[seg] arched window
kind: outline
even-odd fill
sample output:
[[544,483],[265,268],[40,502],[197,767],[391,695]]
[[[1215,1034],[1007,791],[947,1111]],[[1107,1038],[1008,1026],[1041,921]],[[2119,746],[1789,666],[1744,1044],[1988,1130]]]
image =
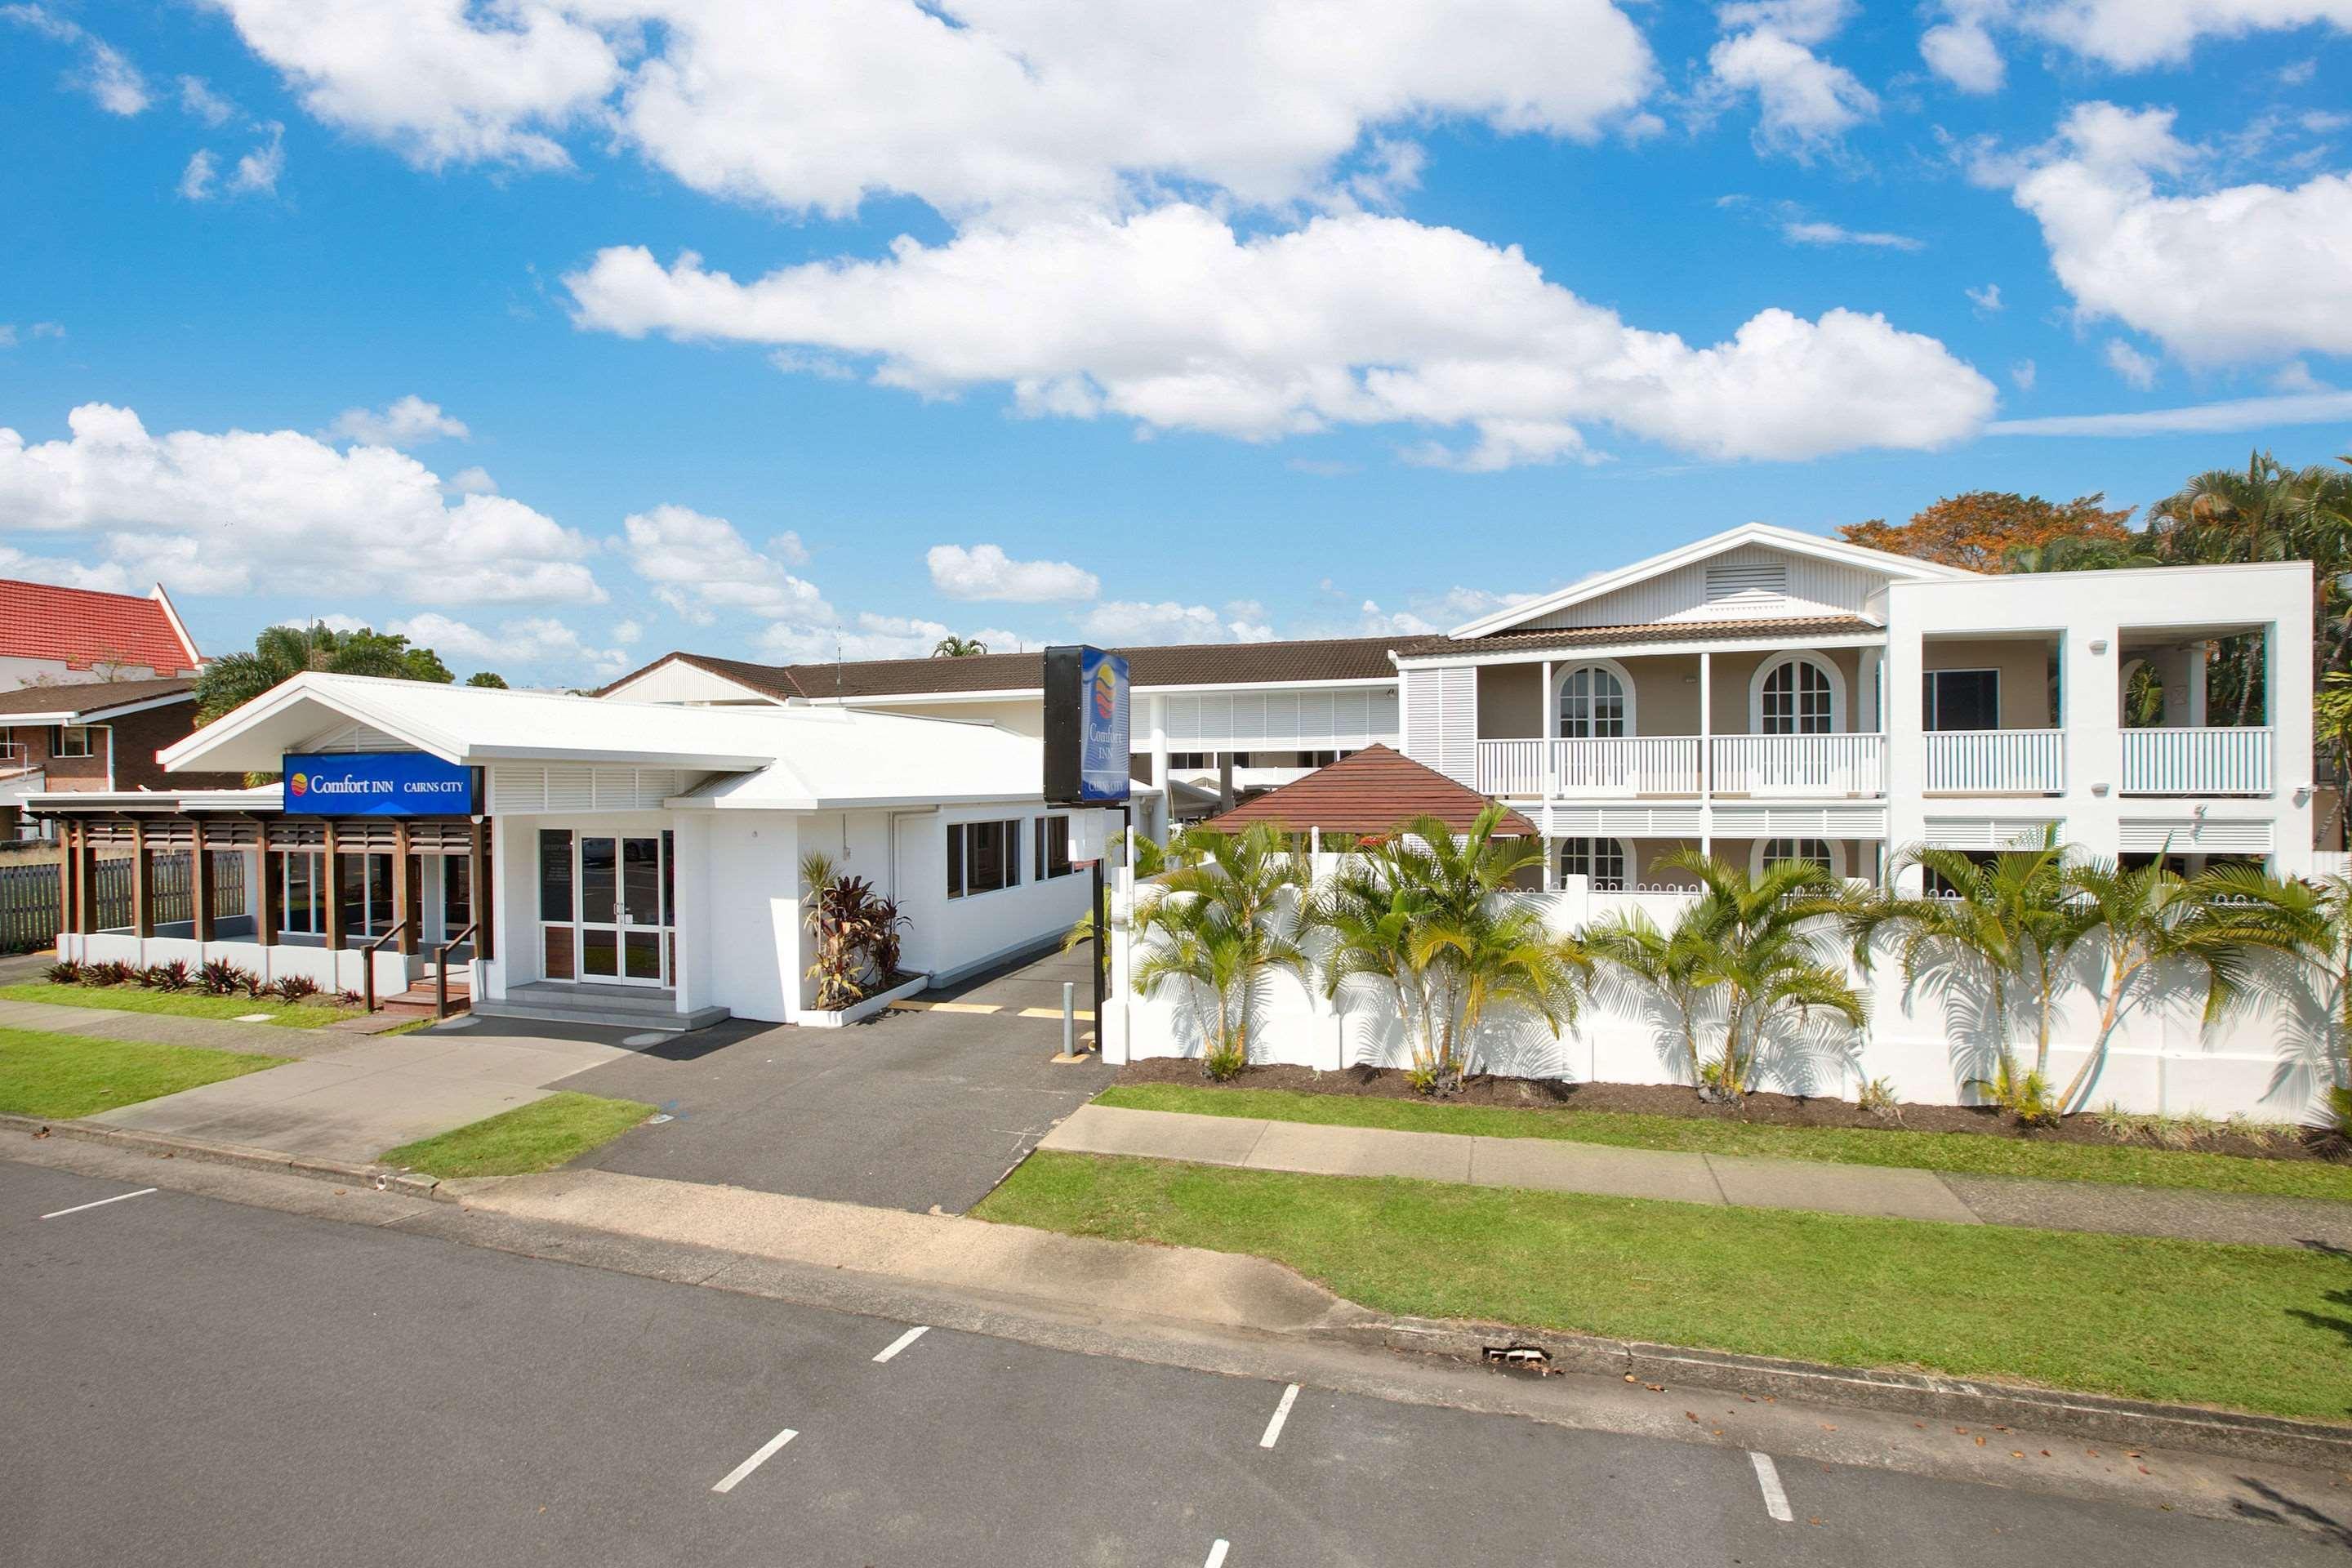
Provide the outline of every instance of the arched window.
[[1755,721],[1758,733],[1771,735],[1834,733],[1842,726],[1843,683],[1833,667],[1810,655],[1790,655],[1763,668],[1755,689]]
[[1843,875],[1842,858],[1834,843],[1825,839],[1780,837],[1759,841],[1753,858],[1752,872],[1759,876],[1775,865],[1793,861],[1813,862],[1834,875]]
[[1624,891],[1630,885],[1635,862],[1624,841],[1612,837],[1572,837],[1559,841],[1559,868],[1560,877],[1581,876],[1588,878],[1591,891]]
[[1626,682],[1618,669],[1603,664],[1588,664],[1570,668],[1560,679],[1559,689],[1559,736],[1569,739],[1621,738],[1632,733],[1632,700]]

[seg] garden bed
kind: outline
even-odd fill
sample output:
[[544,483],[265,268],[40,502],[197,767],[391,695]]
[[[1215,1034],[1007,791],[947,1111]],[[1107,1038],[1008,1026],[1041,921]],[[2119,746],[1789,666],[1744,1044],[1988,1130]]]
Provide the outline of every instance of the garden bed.
[[[2093,1113],[2078,1114],[2052,1128],[2024,1128],[1994,1109],[1906,1103],[1883,1115],[1842,1099],[1755,1093],[1738,1104],[1708,1104],[1689,1086],[1569,1082],[1483,1075],[1469,1079],[1459,1094],[1439,1100],[1422,1095],[1398,1069],[1359,1068],[1331,1072],[1288,1065],[1251,1066],[1223,1086],[1207,1082],[1195,1058],[1152,1058],[1129,1063],[1114,1087],[1163,1085],[1218,1093],[1255,1090],[1360,1100],[1402,1101],[1440,1115],[1454,1110],[1511,1111],[1528,1134],[1649,1147],[1677,1147],[1911,1166],[2042,1173],[1985,1150],[1946,1162],[1922,1157],[1939,1134],[1995,1140],[2024,1149],[2042,1149],[2063,1163],[2068,1146],[2153,1157],[2191,1155],[2329,1166],[2324,1195],[2352,1197],[2352,1143],[2323,1130],[2280,1128],[2266,1136],[2176,1120],[2127,1119],[2127,1137]],[[1383,1125],[1404,1125],[1393,1109],[1367,1107]],[[1463,1118],[1463,1131],[1496,1132],[1474,1116]],[[1885,1138],[1884,1158],[1872,1158],[1875,1141],[1851,1136],[1864,1133]],[[1349,1120],[1335,1106],[1328,1121]],[[2090,1175],[2086,1179],[2145,1179]]]

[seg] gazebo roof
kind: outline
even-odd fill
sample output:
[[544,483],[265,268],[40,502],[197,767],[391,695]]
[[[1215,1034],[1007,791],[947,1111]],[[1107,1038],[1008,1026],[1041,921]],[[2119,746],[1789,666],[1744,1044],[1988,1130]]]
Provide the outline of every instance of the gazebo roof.
[[[1475,791],[1387,746],[1375,743],[1211,819],[1210,826],[1236,830],[1269,822],[1292,832],[1320,831],[1360,835],[1384,834],[1423,816],[1435,816],[1456,832],[1466,832],[1491,802]],[[1507,811],[1496,832],[1502,837],[1534,837],[1538,829],[1519,813]]]

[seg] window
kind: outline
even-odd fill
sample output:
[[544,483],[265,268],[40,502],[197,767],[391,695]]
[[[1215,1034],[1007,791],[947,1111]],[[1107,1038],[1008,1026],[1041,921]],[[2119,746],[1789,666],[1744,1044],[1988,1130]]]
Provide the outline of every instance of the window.
[[1213,759],[1214,754],[1202,752],[1170,752],[1169,764],[1171,769],[1205,769],[1214,765]]
[[1339,752],[1328,751],[1305,751],[1295,753],[1293,765],[1303,768],[1315,769],[1329,765],[1339,759]]
[[948,831],[948,893],[950,899],[1016,887],[1020,881],[1021,822],[1017,819],[950,825]]
[[569,830],[540,830],[540,920],[549,923],[569,923],[574,919],[574,903],[572,835]]
[[1757,869],[1759,873],[1780,864],[1790,862],[1810,862],[1833,873],[1838,871],[1839,865],[1833,846],[1826,840],[1811,838],[1775,838],[1765,841],[1759,851]]
[[1563,739],[1621,738],[1629,733],[1630,705],[1624,685],[1616,672],[1601,665],[1587,665],[1571,669],[1562,679],[1559,690],[1559,734]]
[[1999,674],[1993,669],[1928,670],[1923,677],[1923,726],[1927,731],[1988,731],[1999,728]]
[[288,934],[322,935],[326,929],[322,852],[289,852],[278,855],[278,873],[281,879],[280,930]]
[[1066,816],[1040,816],[1034,821],[1034,880],[1042,881],[1068,875],[1074,870],[1069,857],[1069,819]]
[[1769,668],[1759,687],[1758,732],[1769,735],[1832,733],[1837,724],[1837,691],[1828,668],[1811,658],[1790,658]]
[[391,930],[395,921],[392,884],[392,856],[385,854],[344,855],[336,857],[341,904],[344,934],[374,937]]
[[90,726],[66,725],[56,729],[52,755],[57,758],[89,758],[94,755],[94,731]]
[[464,930],[472,921],[470,889],[471,864],[464,856],[441,856],[443,898],[442,902],[443,935],[450,938]]
[[1573,837],[1561,840],[1559,851],[1559,876],[1583,876],[1589,879],[1591,891],[1623,891],[1628,886],[1632,862],[1622,840],[1612,837]]

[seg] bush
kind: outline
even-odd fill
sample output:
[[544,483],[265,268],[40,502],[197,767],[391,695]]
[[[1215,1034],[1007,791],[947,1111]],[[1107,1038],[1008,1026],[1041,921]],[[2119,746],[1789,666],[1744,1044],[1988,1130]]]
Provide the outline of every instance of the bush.
[[68,985],[79,984],[83,979],[84,966],[78,962],[70,960],[61,960],[49,965],[44,973],[47,982],[53,984]]
[[1233,1079],[1247,1066],[1246,1047],[1219,1047],[1212,1045],[1202,1058],[1203,1075],[1213,1081],[1224,1082]]
[[1899,1099],[1890,1080],[1883,1077],[1869,1080],[1862,1088],[1857,1096],[1858,1108],[1880,1118],[1900,1122],[1902,1119]]
[[205,994],[215,996],[231,996],[258,982],[256,976],[241,967],[222,960],[215,960],[205,963],[198,973],[194,983]]
[[247,997],[257,1000],[266,999],[276,994],[276,987],[267,982],[257,973],[246,973],[242,980]]
[[140,983],[146,987],[168,993],[174,993],[187,990],[192,983],[189,966],[185,961],[175,960],[150,966],[140,975]]
[[117,986],[131,983],[137,978],[137,973],[129,963],[117,960],[89,965],[84,968],[81,983],[86,985],[100,987]]
[[289,975],[278,981],[273,989],[278,997],[289,1004],[301,1002],[318,994],[320,989],[317,982],[302,975]]
[[348,1008],[355,1008],[362,1005],[365,1000],[360,992],[347,988],[340,991],[336,999],[339,1005]]

